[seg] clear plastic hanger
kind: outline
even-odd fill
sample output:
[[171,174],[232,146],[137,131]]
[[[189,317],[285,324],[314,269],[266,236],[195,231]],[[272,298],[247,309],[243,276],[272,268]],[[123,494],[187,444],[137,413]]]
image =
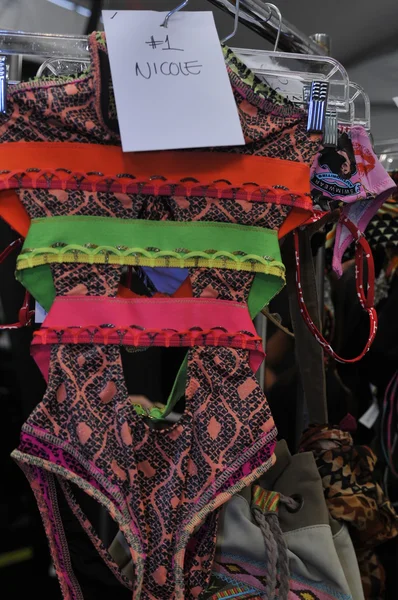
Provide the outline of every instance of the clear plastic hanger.
[[49,59],[57,60],[59,64],[54,75],[65,74],[65,66],[61,68],[62,64],[70,66],[70,61],[75,61],[86,65],[89,61],[89,49],[87,36],[81,36],[25,32],[19,31],[0,30],[0,74],[0,113],[5,113],[7,108],[6,104],[7,94],[7,84],[17,82],[8,82],[7,71],[6,56],[21,55],[25,55],[41,57]]
[[289,53],[277,51],[279,37],[282,25],[282,16],[279,10],[275,5],[266,3],[269,9],[269,20],[273,10],[278,18],[279,24],[275,47],[273,51],[233,48],[233,50],[237,55],[254,73],[260,80],[295,104],[300,104],[304,106],[308,105],[308,88],[314,81],[328,84],[328,92],[327,105],[328,109],[346,111],[350,110],[349,80],[347,72],[339,62],[328,56]]
[[329,87],[328,105],[347,112],[349,111],[349,80],[348,75],[344,67],[334,59],[328,56],[306,55],[273,51],[254,50],[239,48],[233,48],[234,53],[251,69],[258,78],[296,104],[307,105],[307,100],[305,94],[305,88],[315,80],[328,83]]
[[36,74],[36,77],[43,77],[52,76],[57,77],[70,75],[71,76],[83,72],[88,69],[90,65],[90,61],[89,59],[55,58],[50,58],[41,64]]
[[58,34],[36,33],[6,30],[0,30],[0,53],[3,55],[26,55],[50,58],[83,59],[89,60],[89,52],[87,36],[81,35],[68,35]]
[[326,56],[297,54],[277,52],[277,47],[282,21],[281,13],[275,5],[267,3],[270,13],[269,20],[273,9],[278,18],[279,24],[277,39],[273,52],[268,51],[234,48],[233,50],[257,76],[262,81],[291,101],[305,106],[308,101],[306,88],[313,80],[326,82],[330,85],[327,105],[328,115],[332,118],[334,129],[339,122],[344,125],[361,125],[369,132],[371,124],[370,109],[370,100],[364,89],[354,82],[349,81],[347,73],[343,66],[332,58]]
[[363,88],[354,82],[350,81],[349,90],[350,95],[349,102],[349,111],[338,111],[337,115],[339,124],[348,126],[353,125],[359,125],[365,128],[369,133],[371,130],[371,115],[370,98]]
[[281,13],[275,5],[267,3],[263,7],[268,7],[270,20],[273,10],[277,16],[279,23],[275,46],[273,52],[267,51],[237,48],[232,49],[236,54],[257,77],[271,88],[292,102],[308,108],[308,118],[307,131],[312,132],[323,132],[325,145],[332,146],[337,146],[337,110],[350,113],[349,79],[347,73],[343,66],[334,59],[327,56],[278,52],[277,48],[283,21]]
[[358,125],[362,125],[369,133],[371,129],[371,108],[369,95],[365,91],[361,86],[354,82],[350,82],[350,104],[352,101],[354,108],[354,113],[353,124]]
[[[276,15],[270,17],[270,10],[264,0],[240,0],[240,8],[239,21],[258,35],[267,40],[274,42],[276,37],[276,33],[280,28],[278,46],[281,50],[303,54],[324,54],[320,45],[315,41],[300,31],[283,17],[282,28],[278,23],[278,19]],[[236,5],[234,0],[208,0],[223,11],[233,15],[236,11]]]

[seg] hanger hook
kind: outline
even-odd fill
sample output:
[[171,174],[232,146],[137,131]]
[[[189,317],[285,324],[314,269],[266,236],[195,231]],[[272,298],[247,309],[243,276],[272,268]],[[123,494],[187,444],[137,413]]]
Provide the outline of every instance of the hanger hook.
[[167,28],[168,26],[168,22],[171,16],[178,12],[187,5],[189,0],[184,0],[181,4],[169,12],[166,16],[163,23],[162,22],[161,27],[163,27]]
[[234,37],[237,32],[239,23],[240,7],[240,0],[236,0],[235,5],[235,10],[234,27],[232,32],[220,41],[222,42],[220,43],[224,43]]
[[273,9],[279,21],[277,34],[273,51],[276,52],[279,44],[279,41],[281,33],[282,25],[282,15],[278,7],[275,5],[271,3],[267,3],[265,4],[270,10],[270,15],[266,21],[267,22],[271,19],[272,15],[272,11]]

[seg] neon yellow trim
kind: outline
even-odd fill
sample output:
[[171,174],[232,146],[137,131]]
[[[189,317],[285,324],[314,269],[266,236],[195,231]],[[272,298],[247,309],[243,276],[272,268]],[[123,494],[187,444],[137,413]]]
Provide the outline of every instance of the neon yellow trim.
[[[71,250],[60,253],[50,249],[42,254],[26,258],[26,254],[20,256],[17,262],[17,270],[23,270],[47,264],[83,263],[90,264],[108,264],[157,267],[177,267],[181,268],[192,267],[209,267],[261,273],[273,274],[284,278],[285,269],[283,264],[278,261],[267,261],[261,257],[251,255],[235,257],[231,255],[227,258],[225,254],[218,252],[214,256],[221,254],[225,258],[213,257],[200,256],[194,252],[178,258],[163,255],[170,253],[160,251],[156,256],[148,256],[146,251],[144,255],[127,256],[112,254],[107,250],[102,253],[91,254],[75,250]],[[137,252],[133,248],[130,252]]]

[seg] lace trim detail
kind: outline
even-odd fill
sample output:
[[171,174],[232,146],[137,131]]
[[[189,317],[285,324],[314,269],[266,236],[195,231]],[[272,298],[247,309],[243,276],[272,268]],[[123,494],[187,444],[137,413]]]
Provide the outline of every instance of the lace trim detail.
[[114,264],[121,265],[161,267],[208,267],[268,273],[284,277],[285,269],[283,264],[270,256],[261,256],[247,253],[238,250],[234,252],[210,249],[203,251],[194,251],[184,248],[177,248],[173,250],[163,250],[154,247],[140,248],[129,248],[125,246],[99,246],[88,243],[83,246],[78,244],[65,244],[61,242],[56,242],[51,247],[37,248],[24,248],[19,255],[16,269],[21,270],[45,264],[58,263]]
[[262,338],[250,332],[244,330],[235,332],[229,332],[223,327],[216,327],[204,330],[200,327],[193,327],[187,330],[179,331],[172,329],[146,329],[138,325],[133,325],[122,327],[117,327],[112,324],[104,324],[97,326],[72,326],[64,328],[50,327],[43,327],[34,333],[35,344],[62,344],[66,343],[77,344],[83,343],[143,347],[147,348],[155,346],[170,347],[219,346],[251,350],[262,350]]
[[276,185],[268,187],[263,187],[255,182],[244,182],[238,186],[234,185],[227,179],[222,179],[204,183],[193,177],[185,177],[178,181],[168,181],[165,176],[157,174],[151,175],[145,180],[140,180],[134,174],[126,173],[120,173],[113,175],[107,175],[101,172],[93,171],[85,173],[77,173],[65,168],[59,168],[52,170],[45,170],[34,167],[21,171],[0,170],[0,190],[5,189],[33,188],[46,189],[79,190],[95,192],[137,194],[145,194],[159,196],[201,196],[230,199],[238,199],[253,202],[259,202],[292,205],[305,208],[312,207],[311,193],[296,193],[284,185]]

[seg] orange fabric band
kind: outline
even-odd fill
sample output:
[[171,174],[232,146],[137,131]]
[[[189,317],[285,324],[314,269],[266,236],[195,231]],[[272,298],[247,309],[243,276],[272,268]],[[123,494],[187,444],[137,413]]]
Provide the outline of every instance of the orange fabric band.
[[30,219],[26,211],[20,201],[16,193],[12,190],[5,190],[0,193],[0,217],[5,221],[16,231],[25,238],[28,232],[30,224]]
[[0,162],[2,169],[0,180],[2,187],[15,187],[4,183],[9,179],[9,175],[3,171],[25,172],[29,169],[36,168],[43,170],[67,169],[75,173],[94,173],[99,171],[107,175],[112,176],[128,173],[138,178],[148,179],[158,176],[177,182],[185,178],[194,178],[205,186],[215,181],[226,180],[235,188],[250,183],[263,187],[283,186],[295,194],[305,194],[310,192],[309,167],[302,163],[258,156],[234,154],[222,152],[193,152],[171,151],[136,153],[123,153],[120,147],[91,144],[59,142],[8,142],[0,145]]
[[[29,224],[29,219],[18,199],[10,190],[18,188],[81,189],[96,191],[108,190],[134,193],[134,188],[139,187],[139,192],[169,195],[171,191],[175,195],[205,194],[211,196],[241,199],[291,205],[294,209],[281,232],[280,237],[306,219],[311,208],[309,167],[302,163],[265,157],[217,152],[185,152],[171,151],[140,153],[123,153],[120,147],[61,142],[8,142],[0,145],[0,163],[2,167],[0,174],[0,216],[25,237]],[[305,217],[299,214],[305,211]]]

